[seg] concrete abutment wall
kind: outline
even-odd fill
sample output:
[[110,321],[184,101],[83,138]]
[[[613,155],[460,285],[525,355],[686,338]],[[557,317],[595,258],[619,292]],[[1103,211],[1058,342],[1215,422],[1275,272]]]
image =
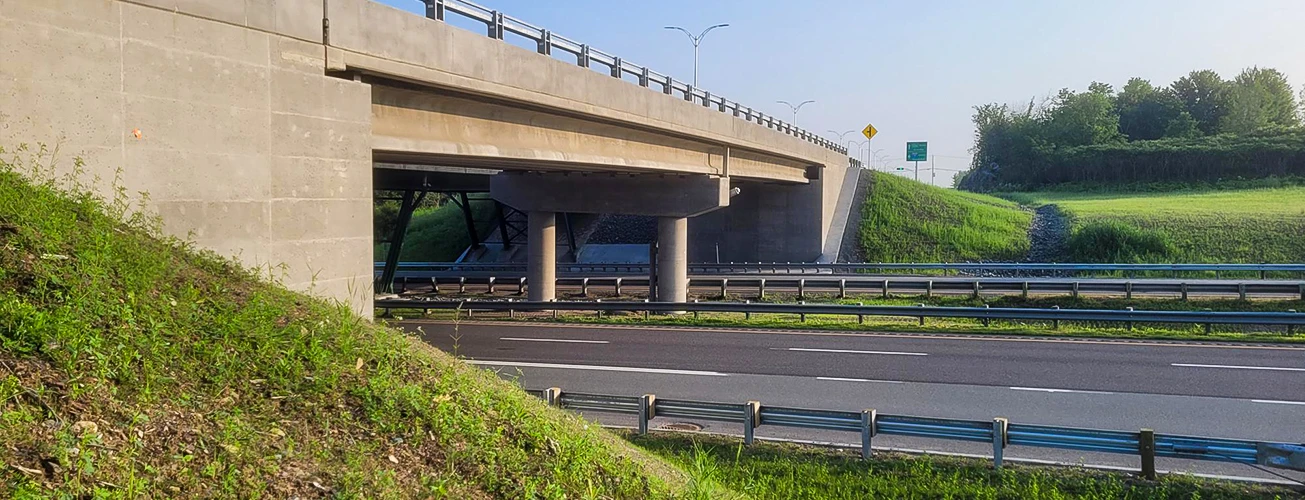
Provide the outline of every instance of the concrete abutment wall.
[[[368,85],[326,76],[321,24],[322,0],[179,1],[175,0],[0,0],[0,146],[10,150],[23,143],[57,147],[65,170],[78,157],[84,159],[90,178],[112,179],[119,168],[128,193],[149,192],[150,208],[160,214],[166,231],[249,265],[268,267],[289,286],[349,302],[359,311],[370,315],[372,294],[371,100]],[[97,187],[109,196],[107,182]]]

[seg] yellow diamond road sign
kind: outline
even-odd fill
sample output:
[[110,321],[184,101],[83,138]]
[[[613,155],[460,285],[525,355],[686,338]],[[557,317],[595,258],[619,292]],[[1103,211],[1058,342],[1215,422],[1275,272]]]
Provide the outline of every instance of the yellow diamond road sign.
[[868,124],[862,132],[864,136],[868,139],[872,139],[876,135],[878,131],[872,124]]

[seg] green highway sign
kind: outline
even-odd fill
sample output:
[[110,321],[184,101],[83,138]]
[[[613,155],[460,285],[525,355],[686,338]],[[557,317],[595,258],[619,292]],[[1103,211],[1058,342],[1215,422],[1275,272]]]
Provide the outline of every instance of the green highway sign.
[[906,160],[914,162],[919,161],[927,161],[927,142],[907,142],[907,156]]

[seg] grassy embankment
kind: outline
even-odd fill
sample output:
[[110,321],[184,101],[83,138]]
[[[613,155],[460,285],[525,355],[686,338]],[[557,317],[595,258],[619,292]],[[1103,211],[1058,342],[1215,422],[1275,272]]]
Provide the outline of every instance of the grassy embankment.
[[122,197],[106,203],[80,192],[26,183],[6,162],[0,164],[0,348],[0,498],[268,497],[405,498],[667,498],[683,493],[704,494],[682,472],[583,420],[552,408],[487,372],[466,365],[402,333],[364,321],[344,307],[288,291],[228,261],[195,251],[179,241],[154,238],[156,223],[139,215],[120,223],[131,208]]
[[861,461],[856,452],[766,443],[744,448],[737,440],[705,435],[692,436],[654,433],[644,437],[629,436],[633,442],[689,470],[703,482],[723,485],[757,499],[795,500],[812,499],[929,498],[1053,499],[1100,499],[1291,498],[1300,493],[1281,487],[1215,482],[1180,476],[1166,476],[1155,482],[1138,481],[1122,475],[1084,469],[1036,467],[1008,464],[999,472],[992,470],[990,461],[981,460],[879,453],[873,461]]
[[[465,217],[460,207],[450,201],[440,206],[432,207],[420,207],[414,212],[405,237],[405,243],[400,256],[400,261],[411,262],[450,262],[456,260],[470,245],[470,238],[467,231]],[[489,232],[494,226],[492,219],[494,212],[492,203],[472,201],[471,206],[479,237],[483,239],[489,236]],[[388,244],[381,243],[374,246],[374,258],[379,262],[385,260]],[[392,219],[398,215],[396,211],[378,212],[378,217],[387,217]],[[379,221],[377,227],[392,227],[393,222]],[[377,234],[378,241],[390,238],[390,234]]]
[[976,261],[1016,261],[1024,258],[1029,248],[1027,233],[1033,216],[1012,202],[991,196],[933,187],[888,173],[875,172],[862,211],[860,234],[864,258],[870,262],[953,262]]
[[1200,263],[1288,263],[1305,261],[1305,187],[1290,186],[1274,188],[1159,192],[1111,192],[1105,191],[1073,192],[1055,191],[1002,194],[1007,198],[1023,204],[1036,206],[1054,204],[1071,218],[1072,232],[1068,259],[1079,261],[1181,262]]

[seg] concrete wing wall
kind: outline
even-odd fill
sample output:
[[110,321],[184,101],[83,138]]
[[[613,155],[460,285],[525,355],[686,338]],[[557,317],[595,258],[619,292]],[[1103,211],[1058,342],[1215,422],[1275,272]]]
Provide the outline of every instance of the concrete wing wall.
[[[168,232],[254,266],[287,266],[274,271],[290,286],[349,301],[363,311],[370,312],[372,262],[370,96],[368,86],[326,76],[321,24],[322,0],[133,0],[0,0],[0,145],[10,150],[22,143],[56,146],[64,172],[80,156],[89,168],[86,178],[112,179],[120,168],[127,192],[147,191]],[[96,187],[110,195],[107,182]]]

